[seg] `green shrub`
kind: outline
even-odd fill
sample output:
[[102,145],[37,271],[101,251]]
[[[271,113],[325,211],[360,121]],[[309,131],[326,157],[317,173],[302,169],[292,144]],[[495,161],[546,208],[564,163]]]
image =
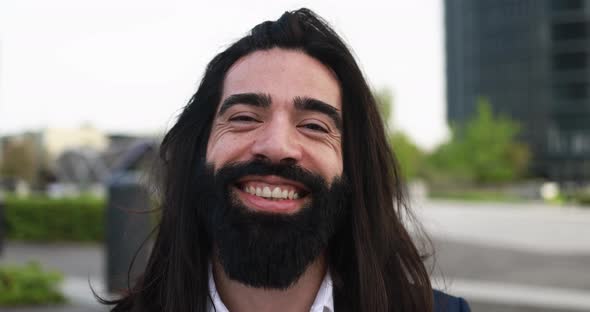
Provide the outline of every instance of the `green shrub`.
[[6,234],[9,239],[40,241],[98,241],[103,239],[104,227],[104,214],[105,200],[89,197],[54,199],[43,197],[30,197],[26,198],[8,197],[5,205],[6,227]]
[[63,280],[63,276],[57,272],[51,272],[43,271],[38,263],[28,263],[27,265],[21,266],[0,266],[0,306],[32,305],[64,303],[66,300],[59,288],[59,283]]
[[588,192],[580,192],[575,194],[571,197],[574,202],[584,206],[590,206],[590,193]]

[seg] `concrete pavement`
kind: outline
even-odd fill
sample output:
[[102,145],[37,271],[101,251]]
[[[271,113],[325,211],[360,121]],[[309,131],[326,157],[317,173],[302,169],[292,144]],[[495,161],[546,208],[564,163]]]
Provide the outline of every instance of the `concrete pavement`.
[[560,207],[537,204],[475,203],[451,201],[429,201],[415,204],[415,210],[422,222],[425,229],[433,239],[436,249],[436,266],[434,277],[444,277],[445,283],[439,286],[455,294],[465,297],[477,307],[476,311],[590,311],[590,209],[571,206]]
[[[590,211],[571,207],[565,209],[529,204],[482,204],[459,202],[438,201],[415,204],[416,210],[434,241],[436,248],[435,286],[454,294],[464,296],[470,303],[474,311],[490,312],[495,311],[524,311],[559,312],[590,311]],[[69,306],[53,307],[5,309],[1,311],[18,312],[88,311],[100,312],[109,310],[95,302],[88,286],[89,279],[99,294],[103,294],[104,251],[102,245],[64,244],[25,244],[8,242],[0,263],[22,263],[29,260],[37,260],[46,268],[53,268],[64,272],[67,277],[63,287],[71,302]],[[444,276],[444,282],[439,281]]]
[[428,231],[433,237],[446,240],[476,244],[484,246],[524,250],[546,254],[590,254],[590,207],[584,208],[573,206],[551,206],[540,203],[478,203],[454,201],[423,201],[414,203],[413,207]]

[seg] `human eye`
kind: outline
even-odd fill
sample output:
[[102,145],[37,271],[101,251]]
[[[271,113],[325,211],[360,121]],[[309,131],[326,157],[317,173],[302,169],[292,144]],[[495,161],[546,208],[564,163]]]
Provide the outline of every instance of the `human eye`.
[[233,116],[228,119],[230,122],[241,122],[245,123],[252,122],[258,122],[258,121],[254,116],[243,114],[239,114]]
[[324,133],[328,133],[329,131],[327,127],[318,122],[306,122],[301,125],[302,128],[316,132]]

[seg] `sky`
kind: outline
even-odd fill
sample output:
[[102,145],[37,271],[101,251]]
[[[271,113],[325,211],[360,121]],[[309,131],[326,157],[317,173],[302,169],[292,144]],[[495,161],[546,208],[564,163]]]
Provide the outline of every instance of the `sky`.
[[0,135],[50,127],[69,128],[88,124],[109,132],[129,132],[135,134],[161,134],[172,126],[177,116],[197,88],[207,62],[231,43],[243,36],[255,25],[263,21],[276,19],[286,10],[308,7],[328,21],[351,47],[372,88],[390,88],[394,98],[392,128],[405,133],[423,148],[431,149],[448,136],[445,114],[444,40],[442,0],[284,1],[187,1],[115,0],[90,1],[82,0],[1,0],[0,5]]

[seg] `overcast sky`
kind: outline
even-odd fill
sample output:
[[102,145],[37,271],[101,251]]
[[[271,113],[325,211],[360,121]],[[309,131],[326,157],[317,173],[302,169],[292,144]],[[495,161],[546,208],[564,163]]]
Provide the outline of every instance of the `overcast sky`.
[[50,127],[76,127],[87,122],[106,131],[142,133],[161,133],[170,127],[181,109],[194,92],[207,62],[217,53],[261,21],[278,18],[283,11],[305,6],[311,8],[331,23],[352,48],[371,85],[376,88],[389,87],[394,95],[394,127],[407,133],[423,147],[432,147],[446,137],[448,131],[445,120],[444,39],[442,0],[284,1],[177,1],[115,0],[90,1],[74,0],[0,0],[0,134]]

